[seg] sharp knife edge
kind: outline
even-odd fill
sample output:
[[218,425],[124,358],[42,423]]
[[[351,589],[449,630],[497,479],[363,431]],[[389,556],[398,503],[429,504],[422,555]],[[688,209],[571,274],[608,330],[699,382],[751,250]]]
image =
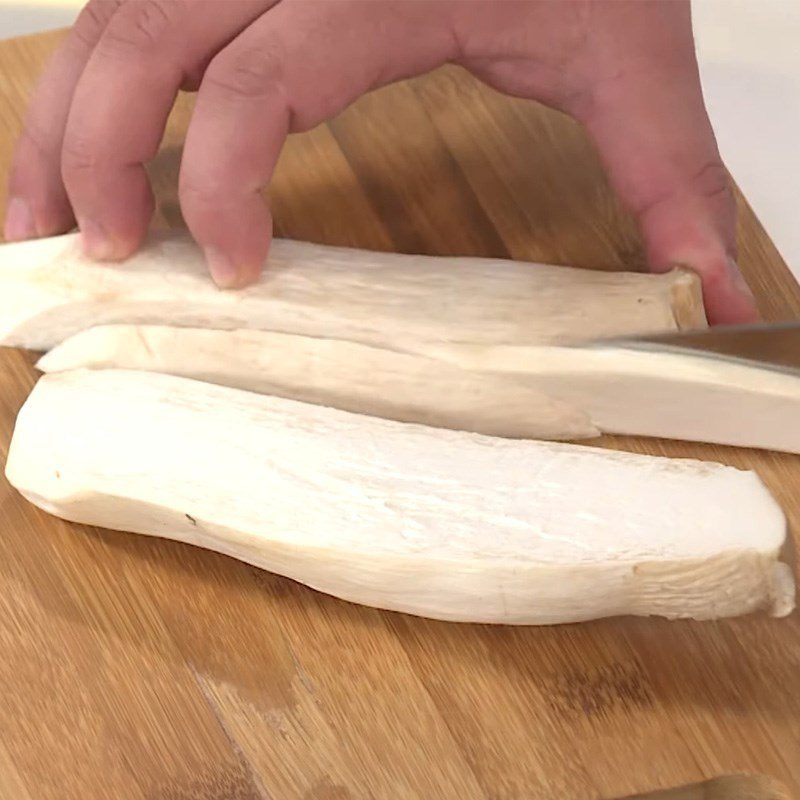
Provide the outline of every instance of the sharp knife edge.
[[616,347],[656,352],[663,351],[728,361],[788,373],[800,377],[800,320],[782,322],[726,326],[719,326],[701,330],[679,331],[650,335],[617,337],[575,343],[575,346],[599,348]]

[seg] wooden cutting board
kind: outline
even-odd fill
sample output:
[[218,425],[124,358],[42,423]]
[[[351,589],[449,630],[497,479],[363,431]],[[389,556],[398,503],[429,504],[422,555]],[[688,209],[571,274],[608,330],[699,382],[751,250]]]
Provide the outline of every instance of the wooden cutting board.
[[[3,481],[0,485],[0,798],[4,800],[190,800],[506,799],[605,800],[747,772],[766,779],[713,781],[670,796],[677,798],[800,798],[800,615],[777,621],[761,616],[704,624],[631,618],[541,629],[444,624],[349,605],[224,557],[187,546],[62,523],[29,506]],[[426,78],[397,85],[365,98],[329,125],[290,140],[270,191],[279,235],[343,245],[410,252],[511,257],[606,269],[639,268],[643,259],[634,225],[612,200],[597,160],[580,130],[566,118],[529,103],[504,99],[451,67]],[[647,453],[707,458],[758,470],[787,511],[795,532],[800,521],[800,457],[661,441],[608,438],[602,444]],[[741,200],[741,263],[768,319],[800,315],[800,290],[746,204]],[[0,174],[6,175],[12,146],[34,78],[58,37],[52,35],[0,43]],[[190,101],[182,98],[152,172],[159,199],[158,224],[181,224],[174,186]],[[0,449],[5,456],[16,413],[36,378],[29,357],[12,351],[0,354]]]

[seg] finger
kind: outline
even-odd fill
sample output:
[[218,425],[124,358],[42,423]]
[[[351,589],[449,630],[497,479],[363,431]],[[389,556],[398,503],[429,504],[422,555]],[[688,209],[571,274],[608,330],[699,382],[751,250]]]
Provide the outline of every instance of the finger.
[[[576,113],[592,134],[616,191],[637,216],[644,237],[649,265],[654,271],[664,271],[678,264],[690,267],[701,276],[708,319],[713,323],[734,323],[754,320],[757,316],[754,299],[735,263],[735,206],[727,172],[722,164],[702,97],[693,46],[688,4],[649,3],[649,14],[639,16],[641,28],[632,32],[641,49],[615,68],[608,77],[596,74],[587,102]],[[675,13],[679,4],[683,13]]]
[[452,39],[433,16],[435,3],[339,2],[285,0],[255,22],[214,59],[205,73],[186,141],[181,171],[180,194],[183,216],[197,241],[204,247],[213,277],[222,287],[238,287],[258,278],[271,240],[271,218],[259,191],[269,180],[287,133],[311,128],[335,114],[367,90],[387,82],[430,69],[452,56]]
[[75,88],[94,47],[122,0],[91,0],[80,13],[65,39],[51,59],[31,98],[20,137],[16,144],[11,167],[8,192],[9,199],[5,223],[5,238],[12,241],[61,233],[73,227],[74,218],[61,177],[61,151],[65,127]]
[[78,82],[66,126],[61,157],[62,178],[81,230],[86,253],[98,259],[121,260],[136,250],[144,236],[153,210],[153,196],[143,163],[155,156],[179,87],[191,79],[197,68],[270,4],[270,0],[228,0],[224,3],[175,0],[137,0],[123,4],[107,25]]

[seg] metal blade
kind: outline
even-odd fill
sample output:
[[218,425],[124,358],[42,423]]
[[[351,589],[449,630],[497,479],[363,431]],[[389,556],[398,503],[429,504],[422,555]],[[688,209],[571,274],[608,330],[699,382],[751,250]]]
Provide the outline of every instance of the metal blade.
[[800,321],[795,320],[787,322],[716,327],[702,330],[684,331],[600,341],[593,343],[599,346],[615,345],[644,350],[667,350],[747,363],[751,365],[800,374]]

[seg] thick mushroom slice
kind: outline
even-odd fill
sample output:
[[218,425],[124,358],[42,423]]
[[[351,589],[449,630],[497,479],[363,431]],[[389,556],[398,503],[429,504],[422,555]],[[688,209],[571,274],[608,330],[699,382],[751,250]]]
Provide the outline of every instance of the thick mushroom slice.
[[712,463],[651,457],[564,444],[496,438],[390,421],[160,374],[120,370],[78,371],[43,376],[20,413],[5,470],[9,481],[33,503],[68,520],[179,540],[222,552],[346,600],[446,620],[517,624],[553,624],[626,614],[705,619],[739,615],[762,607],[780,616],[793,608],[794,588],[790,568],[779,559],[787,528],[783,513],[755,473]]
[[800,453],[800,372],[781,372],[751,364],[661,350],[645,351],[611,342],[584,347],[549,345],[522,346],[450,344],[419,346],[415,353],[327,338],[247,330],[229,331],[161,326],[110,325],[88,329],[63,342],[39,360],[39,368],[48,373],[81,368],[124,368],[161,372],[402,421],[508,437],[578,440],[607,432],[709,442]]
[[287,240],[274,240],[261,282],[237,292],[222,292],[213,285],[198,246],[183,232],[153,234],[143,248],[122,264],[97,264],[84,257],[76,234],[0,246],[0,344],[45,351],[84,328],[111,323],[154,324],[222,329],[244,328],[330,338],[405,351],[421,343],[531,345],[594,337],[660,332],[706,326],[698,278],[680,269],[664,275],[594,271],[493,259],[412,256],[324,246]]

